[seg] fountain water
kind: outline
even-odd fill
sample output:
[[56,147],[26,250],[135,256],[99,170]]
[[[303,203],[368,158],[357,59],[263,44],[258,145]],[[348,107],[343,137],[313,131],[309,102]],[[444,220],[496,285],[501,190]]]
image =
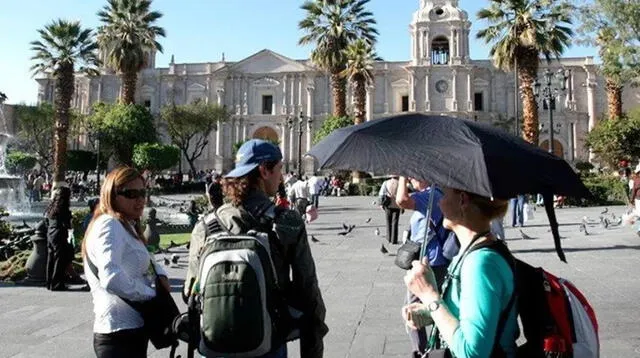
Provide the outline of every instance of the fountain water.
[[8,132],[8,128],[3,109],[4,104],[0,101],[0,130],[0,205],[12,214],[19,212],[30,212],[29,202],[26,196],[25,185],[23,178],[19,176],[8,175],[5,164],[7,144],[14,138]]

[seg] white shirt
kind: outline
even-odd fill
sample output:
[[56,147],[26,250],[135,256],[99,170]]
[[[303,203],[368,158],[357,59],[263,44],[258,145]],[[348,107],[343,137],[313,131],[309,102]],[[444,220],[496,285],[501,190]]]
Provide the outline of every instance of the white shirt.
[[322,188],[322,179],[316,176],[314,176],[308,179],[308,181],[309,191],[311,195],[319,194]]
[[[133,301],[144,301],[155,297],[155,290],[151,287],[154,277],[149,264],[153,261],[143,242],[133,237],[116,218],[105,214],[95,220],[86,241],[86,253],[91,261],[98,269],[98,278],[91,271],[85,259],[84,265],[85,275],[90,286],[93,299],[95,319],[93,329],[95,333],[110,333],[126,329],[133,329],[142,327],[144,322],[140,314],[120,297]],[[154,262],[157,274],[166,276],[166,272]]]
[[299,180],[293,184],[291,189],[296,199],[299,199],[304,198],[309,199],[309,188],[306,181]]

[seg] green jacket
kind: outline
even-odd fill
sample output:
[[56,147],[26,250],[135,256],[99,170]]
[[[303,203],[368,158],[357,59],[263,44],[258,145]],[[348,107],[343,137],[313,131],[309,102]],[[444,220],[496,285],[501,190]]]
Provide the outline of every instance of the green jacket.
[[[254,190],[243,203],[241,209],[226,203],[217,210],[216,214],[223,225],[233,234],[242,234],[252,230],[267,232],[274,230],[281,244],[271,250],[278,277],[278,282],[286,297],[286,303],[303,313],[302,324],[300,331],[300,349],[302,358],[314,358],[323,356],[323,338],[329,330],[324,322],[326,310],[318,284],[315,265],[308,242],[305,224],[300,215],[295,211],[276,207],[264,193]],[[189,265],[185,285],[185,295],[189,295],[191,279],[197,276],[199,255],[206,236],[205,218],[197,223],[192,233],[189,256]]]

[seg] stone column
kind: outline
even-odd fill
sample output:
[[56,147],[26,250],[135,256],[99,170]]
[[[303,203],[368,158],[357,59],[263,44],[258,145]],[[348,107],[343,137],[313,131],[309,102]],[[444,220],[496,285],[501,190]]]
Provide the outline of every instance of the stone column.
[[308,121],[307,120],[306,127],[306,152],[308,152],[311,150],[312,138],[313,132],[312,134],[313,125],[312,127],[312,122]]
[[473,104],[472,89],[472,68],[468,69],[467,78],[467,87],[468,85],[467,92],[467,103],[468,111],[470,112],[474,110]]
[[287,132],[287,128],[286,123],[278,124],[279,127],[280,125],[281,132],[280,145],[280,149],[283,156],[283,162],[287,162],[288,158],[287,151],[287,135],[286,137]]
[[409,111],[414,112],[416,109],[415,86],[415,77],[414,79],[415,73],[416,72],[412,71],[409,74],[409,83],[410,87],[409,89],[410,91],[409,96],[410,106]]
[[461,36],[461,31],[465,31],[462,29],[455,31],[456,45],[456,57],[460,57],[461,47],[461,40],[463,36]]
[[427,67],[425,74],[425,111],[427,112],[431,110],[430,103],[430,72],[428,68]]
[[217,105],[221,107],[225,106],[224,105],[224,93],[225,93],[224,89],[221,88],[216,91],[217,93]]
[[[101,75],[99,82],[98,83],[98,101],[101,102],[102,100],[102,95],[103,83],[103,79]],[[48,87],[48,82],[47,85]],[[52,95],[51,98],[52,100]]]
[[383,82],[383,87],[384,107],[384,112],[385,114],[389,113],[388,93],[388,74],[385,70]]
[[296,115],[295,110],[295,83],[297,76],[291,76],[291,83],[290,92],[291,90],[290,97],[290,103],[289,105],[291,114]]
[[452,111],[458,111],[457,94],[457,70],[453,68],[452,73]]
[[303,79],[300,75],[298,78],[298,101],[296,113],[298,113],[303,110],[303,104],[302,106],[303,100]]
[[457,57],[457,55],[455,55],[455,50],[456,50],[454,46],[455,39],[455,35],[454,33],[455,31],[452,27],[450,30],[449,47],[450,45],[449,62],[449,63],[453,63],[451,61],[453,57]]
[[423,39],[425,48],[425,64],[430,64],[431,60],[431,50],[430,35],[430,31],[429,27],[426,27],[424,33]]
[[424,49],[425,51],[422,31],[416,29],[416,37],[418,53],[417,54],[417,65],[420,65],[424,56]]
[[286,75],[284,75],[282,82],[283,82],[282,99],[282,108],[281,113],[283,114],[287,114],[287,92],[288,76]]
[[240,128],[242,119],[241,118],[237,118],[235,122],[235,143],[237,143],[242,141],[241,137],[241,133]]
[[[291,161],[295,161],[295,141],[297,133],[295,133],[295,128],[298,124],[294,124],[292,128],[290,128],[289,133],[289,160]],[[295,123],[295,118],[294,121]]]
[[223,122],[219,120],[217,121],[216,134],[216,140],[215,153],[218,157],[222,155],[222,144],[223,136],[222,134],[224,130],[223,123]]
[[495,110],[496,106],[496,98],[494,90],[494,85],[495,81],[494,76],[496,76],[496,74],[494,70],[492,70],[494,69],[490,70],[490,87],[489,85],[490,106],[489,111],[493,112]]
[[576,111],[575,91],[575,75],[573,70],[571,71],[570,80],[570,85],[569,89],[570,95],[570,107],[572,111]]
[[419,59],[420,55],[419,36],[420,38],[419,32],[417,28],[414,28],[412,37],[413,43],[412,53],[413,55],[413,64],[417,66]]
[[313,102],[314,98],[313,93],[314,95],[314,87],[312,86],[307,86],[306,91],[307,89],[307,116],[308,118],[312,118],[314,114],[314,104]]
[[373,86],[368,86],[367,90],[366,103],[366,121],[370,121],[373,117],[373,108],[375,91],[375,87]]
[[597,122],[597,118],[595,98],[595,93],[596,83],[593,78],[595,77],[592,73],[588,73],[587,81],[586,85],[587,89],[587,101],[588,105],[589,125],[589,132],[596,126]]

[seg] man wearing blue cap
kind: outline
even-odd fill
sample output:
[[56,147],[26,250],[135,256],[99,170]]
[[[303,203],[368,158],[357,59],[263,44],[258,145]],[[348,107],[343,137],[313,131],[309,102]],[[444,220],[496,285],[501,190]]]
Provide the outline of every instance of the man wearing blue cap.
[[[234,235],[244,234],[252,230],[268,233],[275,233],[275,240],[270,240],[271,257],[277,273],[278,284],[287,305],[302,314],[298,321],[301,358],[314,358],[323,356],[323,338],[329,330],[324,322],[326,310],[318,284],[315,265],[308,242],[305,225],[301,215],[292,210],[276,207],[271,197],[275,196],[282,181],[282,154],[277,146],[265,140],[252,139],[242,145],[237,152],[235,168],[224,176],[223,186],[225,195],[229,203],[222,206],[212,214],[207,215],[195,227],[191,238],[189,266],[184,295],[190,295],[192,279],[198,275],[198,253],[212,229],[210,217],[216,217],[220,224]],[[274,358],[286,357],[286,342],[282,341],[265,357]]]

